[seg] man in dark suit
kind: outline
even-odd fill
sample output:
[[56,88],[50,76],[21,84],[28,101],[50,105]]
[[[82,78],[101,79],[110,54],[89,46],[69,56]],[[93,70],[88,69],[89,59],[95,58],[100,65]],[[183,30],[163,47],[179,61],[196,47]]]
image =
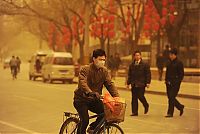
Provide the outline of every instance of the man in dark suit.
[[174,109],[175,106],[180,112],[180,117],[183,113],[184,107],[184,105],[180,104],[180,103],[176,98],[176,97],[178,94],[180,88],[181,82],[184,76],[184,69],[183,64],[177,57],[177,49],[173,48],[175,49],[171,49],[169,55],[170,60],[168,64],[167,63],[166,72],[166,77],[165,79],[167,91],[168,101],[168,111],[166,116],[164,117],[173,117]]
[[145,91],[145,87],[149,88],[151,80],[151,77],[150,66],[142,61],[141,52],[139,51],[135,51],[134,56],[134,60],[129,67],[128,76],[127,85],[128,89],[130,84],[131,84],[132,98],[132,112],[131,116],[138,116],[138,99],[140,100],[144,107],[144,114],[147,114],[149,108],[149,104],[148,104],[146,99],[144,95]]

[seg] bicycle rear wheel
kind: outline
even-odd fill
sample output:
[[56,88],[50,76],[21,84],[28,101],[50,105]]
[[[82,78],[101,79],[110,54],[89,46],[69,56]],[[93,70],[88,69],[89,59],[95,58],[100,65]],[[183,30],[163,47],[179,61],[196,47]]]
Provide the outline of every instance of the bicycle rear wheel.
[[74,117],[70,118],[69,118],[63,123],[61,129],[60,127],[60,131],[59,134],[76,134],[77,132],[76,133],[77,129],[78,125],[77,127],[79,120],[76,118],[72,118]]
[[101,127],[99,131],[98,130],[98,134],[124,134],[124,133],[120,126],[116,124],[112,123],[108,123],[107,125],[106,123],[106,126]]

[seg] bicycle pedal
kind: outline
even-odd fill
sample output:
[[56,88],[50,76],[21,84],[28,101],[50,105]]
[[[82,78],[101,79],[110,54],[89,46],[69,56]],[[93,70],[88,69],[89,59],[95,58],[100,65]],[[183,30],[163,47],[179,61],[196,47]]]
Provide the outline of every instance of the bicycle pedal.
[[87,133],[89,134],[93,134],[94,132],[94,130],[89,127],[87,130]]

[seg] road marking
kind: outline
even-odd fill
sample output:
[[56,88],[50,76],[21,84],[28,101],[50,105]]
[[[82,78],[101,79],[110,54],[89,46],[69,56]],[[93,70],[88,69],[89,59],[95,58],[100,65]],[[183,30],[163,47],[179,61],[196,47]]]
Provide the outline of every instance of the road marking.
[[23,131],[29,133],[36,134],[40,134],[40,133],[30,130],[23,128],[13,124],[6,122],[0,120],[0,123],[4,125],[6,125],[13,128]]
[[38,102],[40,100],[33,98],[22,96],[14,95],[14,97],[15,97],[27,100],[36,101]]

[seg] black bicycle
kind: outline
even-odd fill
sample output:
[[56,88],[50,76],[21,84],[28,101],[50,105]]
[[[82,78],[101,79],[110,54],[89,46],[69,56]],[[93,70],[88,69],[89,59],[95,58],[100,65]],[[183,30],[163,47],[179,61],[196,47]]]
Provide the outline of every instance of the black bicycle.
[[[93,134],[124,134],[123,130],[122,129],[119,125],[120,122],[124,121],[124,117],[126,104],[122,104],[116,104],[116,106],[119,110],[119,106],[122,112],[118,113],[119,114],[115,116],[111,115],[111,111],[107,108],[104,107],[104,113],[95,115],[89,117],[89,119],[91,119],[104,115],[104,117],[97,126],[94,131]],[[74,113],[68,112],[64,112],[64,119],[63,117],[64,122],[61,127],[60,130],[59,134],[77,134],[78,124],[80,123],[80,119],[79,115]]]

